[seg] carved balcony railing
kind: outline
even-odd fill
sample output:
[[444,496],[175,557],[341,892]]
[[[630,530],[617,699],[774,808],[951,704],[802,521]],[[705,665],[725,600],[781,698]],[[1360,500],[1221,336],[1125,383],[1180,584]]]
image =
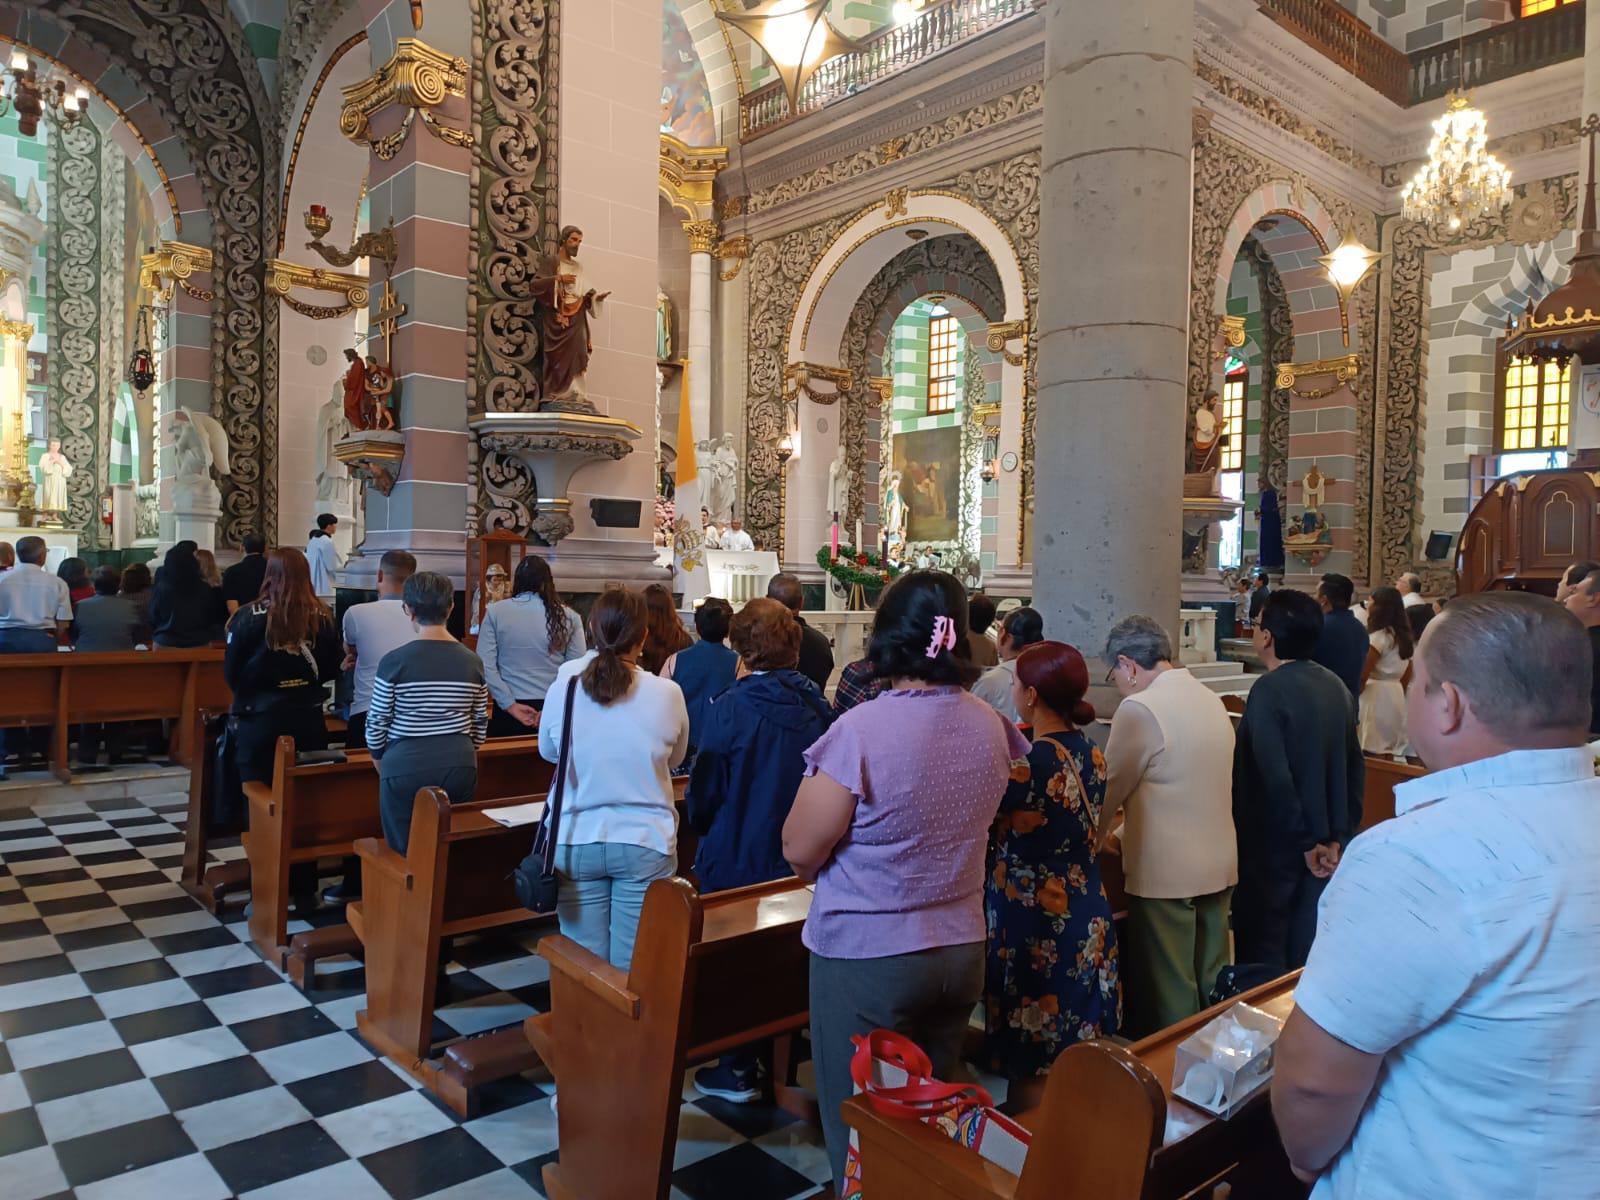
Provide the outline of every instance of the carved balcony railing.
[[1335,0],[1258,0],[1262,12],[1343,69],[1361,80],[1395,103],[1404,106],[1410,103],[1410,62],[1406,54],[1391,45]]
[[1410,103],[1419,103],[1440,98],[1459,85],[1471,88],[1583,56],[1585,41],[1585,3],[1566,4],[1531,17],[1514,20],[1467,36],[1462,43],[1453,43],[1411,53]]
[[938,55],[958,44],[1036,12],[1035,0],[936,0],[906,23],[887,28],[865,39],[860,49],[835,58],[821,65],[802,87],[796,112],[791,112],[782,84],[775,81],[745,95],[741,102],[741,132],[745,139],[758,136]]
[[1566,4],[1532,17],[1512,20],[1444,44],[1407,54],[1395,48],[1335,0],[1257,0],[1260,10],[1294,35],[1398,105],[1408,106],[1438,99],[1457,86],[1475,87],[1583,56],[1585,3]]

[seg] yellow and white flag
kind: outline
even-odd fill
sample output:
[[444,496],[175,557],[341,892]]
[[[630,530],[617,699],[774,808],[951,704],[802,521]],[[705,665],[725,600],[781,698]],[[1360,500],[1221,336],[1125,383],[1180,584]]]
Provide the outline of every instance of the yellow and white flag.
[[704,534],[700,520],[701,494],[688,383],[689,364],[685,361],[681,370],[681,376],[675,472],[675,513],[673,538],[675,585],[682,595],[682,607],[690,608],[709,593],[710,582],[705,560]]

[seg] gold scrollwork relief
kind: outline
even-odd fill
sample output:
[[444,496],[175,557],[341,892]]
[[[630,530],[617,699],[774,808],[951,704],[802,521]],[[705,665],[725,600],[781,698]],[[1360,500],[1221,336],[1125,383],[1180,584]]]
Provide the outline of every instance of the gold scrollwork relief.
[[[306,266],[274,258],[269,265],[267,281],[268,290],[282,299],[285,305],[304,316],[319,320],[341,317],[367,305],[370,295],[368,279],[361,276]],[[317,306],[291,296],[291,289],[296,287],[341,295],[344,299],[342,304]]]
[[[1360,355],[1351,354],[1338,358],[1296,363],[1280,363],[1277,367],[1275,387],[1288,389],[1301,398],[1321,399],[1357,378],[1361,371]],[[1334,383],[1322,388],[1304,387],[1298,382],[1303,379],[1332,377]]]
[[24,345],[32,339],[36,328],[31,324],[7,318],[0,317],[0,337],[21,341]]
[[1220,360],[1229,349],[1241,349],[1246,341],[1246,321],[1243,315],[1224,315],[1219,318],[1219,344],[1213,357]]
[[[784,388],[786,395],[792,398],[802,396],[817,404],[826,406],[836,403],[840,396],[853,388],[855,376],[851,369],[801,362],[788,364],[784,372]],[[812,385],[820,380],[831,383],[836,390],[829,392],[816,390]]]
[[898,187],[889,190],[886,194],[883,202],[885,210],[885,219],[892,219],[898,216],[905,216],[908,211],[909,189],[905,187]]
[[175,283],[197,299],[209,300],[213,298],[212,293],[188,282],[195,272],[211,272],[213,268],[213,255],[211,249],[174,241],[164,241],[156,250],[141,257],[139,285],[142,290],[151,292],[157,303],[164,304],[171,302]]
[[[398,153],[418,115],[431,134],[448,144],[463,147],[473,146],[472,132],[441,124],[431,111],[452,97],[465,97],[469,67],[464,59],[443,53],[414,37],[399,38],[393,58],[369,78],[344,88],[340,122],[341,132],[351,141],[369,146],[378,157],[388,160]],[[399,129],[381,138],[372,138],[369,128],[371,117],[391,105],[401,105],[408,110]]]
[[720,261],[734,263],[731,268],[719,271],[719,278],[724,282],[731,282],[739,276],[750,251],[750,242],[747,235],[741,234],[721,240],[715,252]]
[[1026,351],[1016,352],[1007,349],[1007,343],[1020,339],[1026,343],[1028,336],[1028,323],[1026,319],[989,323],[986,344],[989,352],[1002,354],[1009,365],[1016,366],[1024,366],[1026,359]]
[[[728,149],[722,146],[692,147],[668,133],[660,136],[658,175],[660,191],[670,204],[691,221],[700,220],[715,210],[714,191],[716,178],[728,165]],[[724,205],[724,215],[731,215],[725,211],[731,200]]]

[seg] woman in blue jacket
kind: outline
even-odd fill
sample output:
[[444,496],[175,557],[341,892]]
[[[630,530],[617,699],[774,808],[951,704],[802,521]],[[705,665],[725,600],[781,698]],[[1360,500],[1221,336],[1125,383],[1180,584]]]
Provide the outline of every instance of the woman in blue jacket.
[[[793,873],[782,854],[782,830],[805,770],[803,752],[828,728],[833,714],[813,682],[797,671],[801,629],[787,606],[763,597],[749,602],[732,620],[729,639],[740,658],[738,679],[707,706],[686,798],[688,823],[701,837],[693,869],[702,894],[785,878]],[[699,1091],[736,1103],[747,1103],[759,1097],[758,1059],[752,1051],[739,1051],[698,1072],[694,1080]]]

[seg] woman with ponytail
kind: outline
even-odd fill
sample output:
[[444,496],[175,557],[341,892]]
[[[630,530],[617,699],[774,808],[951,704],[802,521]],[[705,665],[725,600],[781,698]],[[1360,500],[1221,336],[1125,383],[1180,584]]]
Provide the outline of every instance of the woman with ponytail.
[[519,563],[514,574],[512,597],[489,604],[480,625],[476,647],[495,706],[488,733],[491,738],[528,736],[538,724],[548,690],[562,664],[580,658],[586,648],[581,619],[561,601],[549,564],[538,554],[530,553]]
[[639,660],[647,634],[646,605],[638,594],[613,586],[597,597],[588,619],[590,651],[560,667],[548,691],[539,727],[540,753],[548,762],[559,762],[564,729],[571,723],[565,790],[562,798],[555,865],[560,881],[558,916],[562,933],[624,972],[629,968],[645,892],[651,882],[675,874],[677,822],[671,773],[684,759],[688,744],[688,714],[679,686],[640,669]]
[[1081,729],[1095,719],[1095,708],[1084,699],[1090,682],[1080,651],[1062,642],[1044,641],[1026,648],[1017,658],[1013,700],[1021,720],[1032,728],[1035,739],[1026,772],[1008,786],[993,828],[987,886],[986,1056],[991,1069],[1011,1080],[1007,1103],[1012,1112],[1034,1107],[1041,1101],[1045,1079],[1057,1055],[1075,1042],[1116,1035],[1121,1025],[1122,991],[1112,914],[1094,855],[1096,829],[1106,790],[1105,759]]
[[969,623],[964,585],[946,572],[923,570],[905,574],[885,591],[876,609],[868,656],[874,672],[890,689],[843,714],[804,754],[806,771],[781,835],[784,856],[799,876],[816,882],[803,939],[810,952],[810,1012],[813,1056],[823,1128],[836,1187],[842,1186],[848,1133],[839,1107],[851,1095],[851,1037],[888,1027],[908,1036],[926,1050],[939,1077],[952,1078],[971,1011],[982,996],[984,975],[983,884],[987,835],[1013,770],[1021,767],[1029,745],[1009,722],[966,690],[978,671],[964,655]]

